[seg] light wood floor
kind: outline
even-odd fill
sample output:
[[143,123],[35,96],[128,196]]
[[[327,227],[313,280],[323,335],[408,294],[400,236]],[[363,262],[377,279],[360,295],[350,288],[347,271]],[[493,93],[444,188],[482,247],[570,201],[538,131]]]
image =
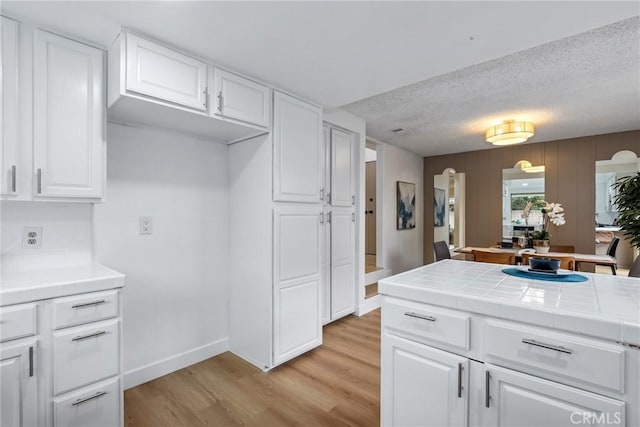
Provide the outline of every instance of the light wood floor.
[[361,317],[350,316],[325,326],[322,346],[279,367],[268,373],[264,373],[236,356],[228,352],[126,391],[125,396],[125,426],[233,426],[238,425],[263,426],[379,426],[380,362],[380,309]]
[[369,298],[374,296],[378,294],[378,282],[376,282],[365,286],[365,298]]
[[382,267],[378,267],[376,264],[376,255],[365,254],[365,274],[368,273],[376,271],[382,269]]

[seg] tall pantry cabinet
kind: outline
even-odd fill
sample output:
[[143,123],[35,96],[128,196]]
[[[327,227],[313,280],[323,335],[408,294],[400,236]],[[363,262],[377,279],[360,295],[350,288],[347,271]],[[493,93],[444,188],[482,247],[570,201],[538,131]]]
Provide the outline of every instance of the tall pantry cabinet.
[[[230,350],[262,369],[268,370],[322,344],[322,324],[355,311],[355,237],[353,154],[353,135],[338,129],[323,128],[322,111],[319,107],[290,95],[274,91],[273,104],[272,133],[229,145],[230,227]],[[323,132],[330,136],[323,139]]]
[[320,345],[322,341],[321,263],[322,237],[325,220],[322,211],[322,170],[323,164],[322,111],[319,107],[289,95],[275,91],[273,98],[273,125],[271,134],[255,137],[229,146],[230,226],[230,348],[234,352],[262,369],[269,369]]

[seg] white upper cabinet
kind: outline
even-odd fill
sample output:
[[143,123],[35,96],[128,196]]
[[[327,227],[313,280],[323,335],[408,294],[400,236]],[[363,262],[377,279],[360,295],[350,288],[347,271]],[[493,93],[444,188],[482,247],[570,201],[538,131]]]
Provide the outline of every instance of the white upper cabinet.
[[126,69],[126,86],[128,90],[206,112],[207,108],[206,92],[207,88],[207,64],[184,54],[131,34],[127,34],[126,50],[127,54]]
[[104,138],[105,106],[103,90],[104,66],[104,52],[96,48],[37,29],[34,37],[34,109],[33,113],[35,196],[54,197],[76,197],[98,199],[102,197],[104,189],[105,142]]
[[[215,89],[214,67],[202,60],[123,30],[108,49],[108,94],[107,101],[109,121],[142,124],[192,134],[200,135],[222,142],[231,143],[267,133],[269,111],[269,89],[243,78],[227,73],[220,81],[223,89]],[[220,91],[224,92],[221,98],[217,96]],[[218,99],[224,101],[220,106]]]
[[216,68],[214,72],[214,92],[212,95],[216,97],[215,105],[213,109],[215,114],[224,117],[234,119],[268,128],[270,119],[269,111],[271,90],[267,87],[235,74]]
[[1,16],[2,82],[2,102],[0,106],[1,110],[2,129],[0,133],[0,147],[2,158],[0,182],[0,195],[12,197],[18,194],[17,170],[19,163],[18,107],[18,23]]
[[350,206],[355,205],[355,198],[353,190],[353,135],[337,129],[331,128],[331,159],[330,163],[331,187],[330,202],[332,206]]
[[298,99],[276,91],[274,95],[274,122],[273,129],[274,151],[274,201],[282,201],[316,203],[321,203],[320,191],[322,178],[322,112],[320,108]]

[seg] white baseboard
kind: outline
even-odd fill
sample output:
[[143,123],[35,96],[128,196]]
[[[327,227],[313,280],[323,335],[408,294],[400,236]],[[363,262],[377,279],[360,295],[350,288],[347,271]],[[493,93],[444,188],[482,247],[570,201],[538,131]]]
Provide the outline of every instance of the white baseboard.
[[366,299],[365,299],[363,303],[356,307],[356,316],[361,316],[370,312],[380,307],[381,305],[381,297],[379,294]]
[[194,364],[215,356],[229,350],[229,341],[227,337],[223,339],[189,350],[144,366],[130,370],[124,373],[124,388],[128,389]]

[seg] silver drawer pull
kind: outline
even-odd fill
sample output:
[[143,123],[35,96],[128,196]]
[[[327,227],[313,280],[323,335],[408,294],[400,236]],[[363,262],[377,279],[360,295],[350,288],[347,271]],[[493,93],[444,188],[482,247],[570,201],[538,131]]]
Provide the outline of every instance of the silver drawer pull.
[[522,343],[531,345],[548,349],[568,354],[572,354],[572,350],[561,346],[558,346],[539,342],[533,339],[522,339]]
[[404,312],[405,316],[413,317],[416,318],[433,322],[437,321],[436,320],[436,318],[432,316],[428,315],[423,315],[413,312]]
[[72,403],[72,406],[76,406],[81,404],[103,396],[107,394],[107,392],[105,391],[100,391],[98,392],[97,392],[93,395],[88,397],[79,399]]
[[457,396],[458,398],[462,398],[462,392],[463,388],[462,383],[462,374],[463,368],[462,363],[458,363],[458,381]]
[[106,303],[106,300],[97,300],[91,302],[78,304],[72,305],[71,309],[72,308],[82,308],[91,306],[95,306],[97,305]]
[[79,341],[83,340],[100,336],[106,334],[106,331],[99,331],[92,334],[82,336],[78,336],[72,339],[72,341]]

